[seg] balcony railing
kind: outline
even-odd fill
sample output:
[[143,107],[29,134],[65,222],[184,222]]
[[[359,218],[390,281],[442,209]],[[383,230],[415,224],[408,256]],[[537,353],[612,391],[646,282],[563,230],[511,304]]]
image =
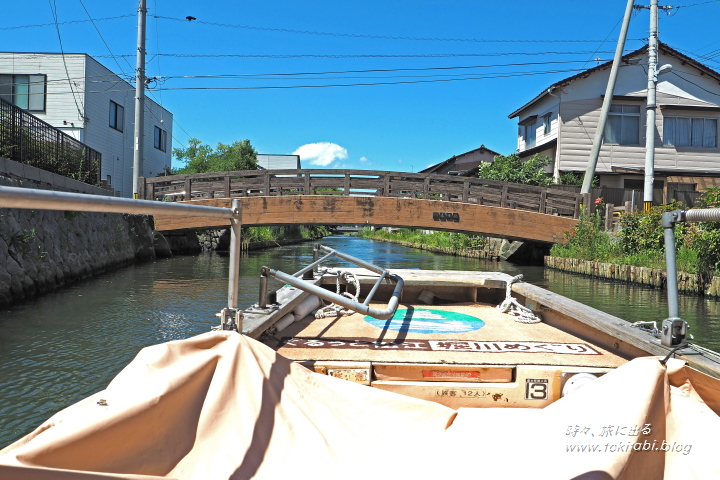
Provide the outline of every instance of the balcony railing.
[[101,154],[67,134],[34,116],[26,111],[0,98],[0,156],[21,163],[64,176],[89,184],[98,184],[101,164]]

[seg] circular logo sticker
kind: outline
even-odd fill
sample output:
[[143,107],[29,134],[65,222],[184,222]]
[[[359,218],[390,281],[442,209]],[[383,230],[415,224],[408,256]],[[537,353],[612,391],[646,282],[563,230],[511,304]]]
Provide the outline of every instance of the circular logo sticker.
[[368,316],[363,317],[366,321],[376,327],[396,331],[428,334],[437,333],[463,333],[478,330],[484,326],[485,322],[476,317],[461,313],[448,311],[424,309],[398,309],[390,320],[381,320]]

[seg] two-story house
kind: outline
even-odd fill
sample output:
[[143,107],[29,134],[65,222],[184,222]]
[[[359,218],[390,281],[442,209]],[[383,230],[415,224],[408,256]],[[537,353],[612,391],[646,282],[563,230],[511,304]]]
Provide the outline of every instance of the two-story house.
[[[0,53],[0,97],[24,109],[53,126],[62,130],[102,154],[101,178],[126,197],[132,197],[132,176],[134,148],[134,86],[86,54],[26,53]],[[144,159],[142,176],[155,176],[171,166],[172,114],[151,99],[145,98]]]
[[[703,190],[709,186],[720,185],[720,146],[718,142],[718,121],[720,117],[720,73],[659,42],[659,67],[670,63],[672,70],[658,78],[655,150],[655,193],[667,188]],[[553,159],[552,174],[557,180],[562,172],[585,174],[611,67],[610,61],[550,85],[530,101],[510,114],[509,118],[518,118],[518,151],[523,158],[539,152]],[[623,56],[619,71],[596,171],[601,185],[642,190],[645,159],[647,80],[647,46]]]

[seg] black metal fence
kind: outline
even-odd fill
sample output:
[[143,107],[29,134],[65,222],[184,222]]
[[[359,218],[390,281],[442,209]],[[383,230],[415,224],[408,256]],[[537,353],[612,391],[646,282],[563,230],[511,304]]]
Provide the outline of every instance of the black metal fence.
[[101,154],[97,151],[7,101],[0,99],[0,156],[89,184],[98,184],[101,164]]

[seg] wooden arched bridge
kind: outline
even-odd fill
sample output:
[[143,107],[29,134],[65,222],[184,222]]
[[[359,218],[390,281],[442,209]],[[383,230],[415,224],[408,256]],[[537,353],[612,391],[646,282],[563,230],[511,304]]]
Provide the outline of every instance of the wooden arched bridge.
[[[474,178],[432,174],[359,170],[304,170],[257,170],[140,178],[139,197],[147,200],[176,201],[206,205],[230,207],[231,199],[242,198],[242,225],[279,225],[298,224],[355,225],[360,224],[442,230],[551,243],[556,241],[577,223],[583,196],[574,192]],[[159,217],[155,219],[157,231],[167,231],[225,226],[224,220],[196,217]]]

